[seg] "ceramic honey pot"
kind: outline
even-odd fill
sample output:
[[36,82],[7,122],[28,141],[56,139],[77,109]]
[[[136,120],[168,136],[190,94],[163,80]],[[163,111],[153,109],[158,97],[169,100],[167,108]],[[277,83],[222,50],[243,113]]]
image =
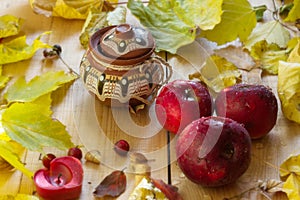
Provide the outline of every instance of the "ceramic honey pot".
[[129,24],[121,24],[117,26],[109,26],[99,30],[92,35],[89,41],[89,46],[87,51],[81,62],[80,69],[80,74],[85,86],[89,91],[97,96],[100,101],[108,105],[115,106],[127,103],[132,106],[140,104],[148,104],[152,102],[159,88],[170,79],[172,72],[171,66],[161,58],[154,53],[155,47],[155,42],[150,32],[140,27],[133,26]]

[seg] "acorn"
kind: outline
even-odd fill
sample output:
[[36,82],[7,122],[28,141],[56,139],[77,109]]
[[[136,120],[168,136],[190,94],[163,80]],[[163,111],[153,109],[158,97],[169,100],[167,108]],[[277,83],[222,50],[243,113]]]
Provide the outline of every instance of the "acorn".
[[96,164],[100,164],[101,159],[102,157],[100,151],[96,150],[90,150],[92,151],[88,151],[85,155],[85,160]]

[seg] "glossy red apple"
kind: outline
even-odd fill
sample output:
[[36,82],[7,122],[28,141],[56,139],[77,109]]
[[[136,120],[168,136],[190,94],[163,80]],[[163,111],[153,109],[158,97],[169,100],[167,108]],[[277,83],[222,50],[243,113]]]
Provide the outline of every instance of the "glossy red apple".
[[243,124],[248,131],[252,139],[260,138],[264,136],[269,133],[276,123],[277,118],[278,106],[276,98],[271,89],[263,85],[241,84],[236,84],[236,85],[223,89],[218,95],[215,102],[216,110],[217,115],[230,118],[238,122]]
[[194,121],[185,128],[182,133],[180,133],[176,142],[176,153],[178,165],[187,178],[196,183],[208,187],[215,187],[229,184],[235,181],[248,169],[251,159],[251,139],[247,131],[242,124],[228,118],[211,116],[209,117],[203,117]]
[[83,175],[83,170],[81,162],[77,158],[70,156],[66,156],[62,157],[58,157],[51,161],[49,169],[41,169],[37,171],[34,175],[34,181],[38,195],[42,198],[46,200],[70,200],[78,198],[80,195],[82,187]]
[[210,94],[206,86],[202,82],[186,80],[175,80],[165,85],[161,90],[157,97],[155,106],[155,110],[157,118],[160,123],[167,130],[175,134],[181,132],[190,122],[203,116],[210,116],[212,113],[212,99]]

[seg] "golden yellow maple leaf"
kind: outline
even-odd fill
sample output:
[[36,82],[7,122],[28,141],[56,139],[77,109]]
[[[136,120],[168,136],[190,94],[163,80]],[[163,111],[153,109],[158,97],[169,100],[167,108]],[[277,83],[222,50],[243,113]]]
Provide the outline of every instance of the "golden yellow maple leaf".
[[293,155],[295,156],[291,156],[283,162],[280,166],[280,174],[281,178],[285,179],[286,178],[285,182],[283,185],[283,190],[287,195],[289,199],[290,200],[300,200],[300,155]]

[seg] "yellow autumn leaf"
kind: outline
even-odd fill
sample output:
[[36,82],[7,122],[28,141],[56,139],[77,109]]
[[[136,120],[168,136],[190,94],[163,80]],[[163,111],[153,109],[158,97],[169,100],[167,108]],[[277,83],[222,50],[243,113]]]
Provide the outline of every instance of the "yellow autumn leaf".
[[16,17],[12,15],[2,15],[4,16],[0,16],[0,38],[4,38],[10,36],[16,35],[19,33],[21,26],[23,22],[23,19]]
[[280,174],[281,178],[286,179],[284,184],[283,185],[283,190],[287,195],[289,199],[290,200],[300,200],[300,155],[295,155],[297,156],[291,156],[283,162],[280,166]]
[[238,69],[235,65],[228,61],[226,59],[219,56],[213,55],[207,59],[204,65],[199,71],[194,74],[189,75],[189,79],[197,78],[206,83],[208,87],[212,89],[216,92],[220,92],[223,88],[231,86],[237,83],[238,80],[241,75],[240,71]]
[[266,40],[263,40],[256,43],[251,47],[251,52],[250,50],[251,55],[256,61],[256,62],[260,64],[260,68],[261,68],[271,74],[276,74],[278,73],[278,69],[279,61],[286,61],[288,56],[287,50],[285,50],[281,49],[278,45],[274,43],[268,44]]
[[[30,4],[34,12],[48,16],[46,17],[53,16],[62,17],[68,19],[86,19],[91,8],[95,9],[102,10],[104,4],[104,0],[50,0],[30,0]],[[111,3],[116,3],[119,1],[115,0],[106,0],[106,2]]]
[[1,54],[0,61],[0,65],[5,64],[17,62],[19,61],[28,59],[32,57],[38,49],[43,48],[51,48],[53,47],[45,43],[40,40],[43,35],[51,33],[49,32],[45,32],[36,38],[30,46],[26,42],[26,36],[22,36],[15,39],[6,43],[0,43],[0,50]]
[[300,63],[300,38],[297,38],[298,43],[297,44],[291,52],[287,60],[288,62],[299,63]]
[[4,195],[0,195],[0,200],[39,200],[39,198],[35,196],[31,195],[23,194],[19,194],[13,195],[8,194]]
[[283,115],[288,119],[295,122],[300,123],[300,63],[290,63],[281,61],[279,62],[278,75],[278,94],[280,99]]
[[284,161],[280,166],[280,176],[283,178],[288,176],[293,173],[297,175],[298,176],[300,176],[300,155],[292,155]]
[[105,12],[95,9],[91,9],[88,16],[87,17],[83,27],[79,38],[80,40],[81,45],[85,48],[87,48],[89,40],[92,34],[96,32],[98,30],[104,27],[109,26],[121,24],[126,22],[126,15],[127,11],[125,6],[119,6],[112,11]]
[[2,65],[0,65],[0,89],[4,88],[5,87],[7,82],[9,81],[9,77],[4,75],[2,75]]
[[21,162],[20,157],[21,152],[25,151],[24,150],[24,147],[23,147],[19,144],[13,141],[6,141],[0,140],[0,157],[1,157],[11,165],[15,168],[19,170],[24,173],[27,177],[32,178],[33,176],[33,172],[32,172],[25,167],[24,163]]

